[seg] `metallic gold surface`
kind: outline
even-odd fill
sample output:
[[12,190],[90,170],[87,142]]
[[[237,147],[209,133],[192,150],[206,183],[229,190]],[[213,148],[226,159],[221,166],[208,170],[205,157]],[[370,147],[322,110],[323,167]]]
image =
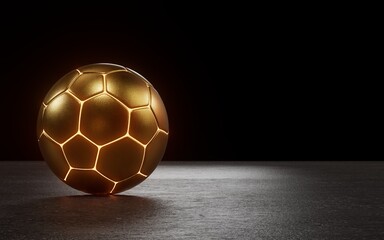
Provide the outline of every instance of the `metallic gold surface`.
[[151,139],[157,131],[157,124],[156,119],[151,110],[151,109],[147,108],[145,109],[139,109],[132,111],[131,116],[131,123],[129,129],[129,134],[135,138],[137,140],[144,144],[147,144]]
[[76,136],[69,140],[63,147],[67,161],[68,161],[69,165],[75,168],[93,168],[95,159],[96,159],[98,152],[98,147],[96,146],[80,135],[76,135]]
[[91,97],[92,96],[102,92],[104,88],[104,84],[103,77],[101,74],[97,73],[85,73],[81,75],[72,83],[70,88],[69,88],[72,93],[81,100],[84,100]]
[[90,139],[94,142],[99,145],[103,145],[125,135],[127,131],[128,125],[128,120],[129,114],[127,109],[121,104],[107,94],[101,94],[94,97],[85,102],[84,102],[81,115],[80,126],[80,130],[84,136]]
[[45,109],[42,121],[43,126],[44,130],[50,137],[54,138],[57,142],[62,143],[76,133],[78,129],[79,116],[80,112],[80,104],[68,93],[65,92],[52,99]]
[[150,82],[135,71],[116,64],[106,63],[97,63],[80,67],[70,72],[57,81],[47,93],[40,107],[37,120],[37,135],[39,147],[43,157],[49,167],[60,180],[77,190],[92,194],[115,194],[130,189],[143,181],[154,171],[164,155],[167,144],[169,131],[168,118],[165,106],[159,94]]
[[[121,101],[127,106],[131,108],[139,107],[148,105],[150,99],[149,89],[146,82],[142,80],[142,77],[131,74],[128,75],[124,72],[115,72],[108,75],[106,82],[107,86],[107,92],[109,93]],[[123,89],[131,89],[131,91],[127,91]]]

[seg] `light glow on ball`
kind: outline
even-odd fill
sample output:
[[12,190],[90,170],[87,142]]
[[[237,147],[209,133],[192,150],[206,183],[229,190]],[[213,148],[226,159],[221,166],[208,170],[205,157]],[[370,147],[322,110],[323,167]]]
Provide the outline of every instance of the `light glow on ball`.
[[168,118],[165,106],[159,94],[151,83],[141,75],[131,69],[120,65],[108,63],[96,63],[83,66],[71,71],[58,80],[47,93],[41,105],[37,120],[37,135],[39,147],[43,157],[49,167],[58,178],[68,185],[85,193],[105,195],[118,193],[129,189],[141,183],[154,171],[164,155],[167,145],[169,130]]

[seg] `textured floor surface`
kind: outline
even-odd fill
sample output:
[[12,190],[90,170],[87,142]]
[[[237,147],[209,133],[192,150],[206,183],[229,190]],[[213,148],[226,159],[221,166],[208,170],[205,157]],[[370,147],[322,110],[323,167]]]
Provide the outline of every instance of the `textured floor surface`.
[[58,180],[50,171],[44,162],[6,162],[0,162],[0,239],[15,240],[22,239],[35,240],[52,239],[222,239],[359,239],[384,239],[384,162],[224,162],[162,162],[150,177],[138,186],[114,196],[104,197],[89,196],[73,189]]

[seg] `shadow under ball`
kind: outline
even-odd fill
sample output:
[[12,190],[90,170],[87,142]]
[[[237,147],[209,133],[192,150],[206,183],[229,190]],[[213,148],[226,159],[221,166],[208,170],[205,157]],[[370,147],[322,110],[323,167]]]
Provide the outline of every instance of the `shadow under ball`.
[[165,106],[159,94],[151,83],[142,76],[131,69],[116,64],[106,63],[96,63],[83,66],[71,71],[57,81],[47,93],[40,107],[37,120],[37,135],[39,147],[42,155],[48,166],[57,177],[65,183],[73,188],[86,193],[104,195],[117,193],[130,189],[143,181],[154,171],[164,155],[167,144],[169,131],[168,118]]

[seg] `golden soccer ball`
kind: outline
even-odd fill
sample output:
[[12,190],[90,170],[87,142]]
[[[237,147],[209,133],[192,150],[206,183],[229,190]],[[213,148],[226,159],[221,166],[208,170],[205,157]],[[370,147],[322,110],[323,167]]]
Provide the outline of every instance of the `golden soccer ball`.
[[124,66],[108,63],[96,63],[83,66],[71,71],[58,80],[47,93],[40,107],[37,120],[37,135],[38,143],[42,156],[53,173],[62,181],[73,188],[86,193],[101,195],[115,194],[130,189],[145,180],[156,168],[162,159],[166,149],[169,131],[168,117],[165,106],[159,94],[151,83],[138,73]]

